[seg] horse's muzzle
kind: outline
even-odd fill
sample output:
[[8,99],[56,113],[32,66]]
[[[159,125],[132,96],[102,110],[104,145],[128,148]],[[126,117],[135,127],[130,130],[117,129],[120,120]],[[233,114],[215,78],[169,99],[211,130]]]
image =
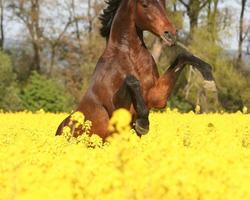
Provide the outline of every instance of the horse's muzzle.
[[169,46],[174,46],[176,43],[177,39],[176,35],[173,34],[173,33],[166,31],[161,37],[164,42]]

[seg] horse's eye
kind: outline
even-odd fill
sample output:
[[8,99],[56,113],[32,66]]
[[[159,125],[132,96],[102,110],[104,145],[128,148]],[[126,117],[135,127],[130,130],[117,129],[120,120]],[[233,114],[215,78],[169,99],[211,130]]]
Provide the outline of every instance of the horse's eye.
[[148,7],[148,3],[147,0],[142,0],[142,5],[144,8]]

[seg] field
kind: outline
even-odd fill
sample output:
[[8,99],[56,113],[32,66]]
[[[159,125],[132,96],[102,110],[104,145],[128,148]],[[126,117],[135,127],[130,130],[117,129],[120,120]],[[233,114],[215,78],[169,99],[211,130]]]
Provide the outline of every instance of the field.
[[121,109],[112,120],[113,127],[120,132],[103,144],[99,138],[95,136],[90,137],[85,136],[74,139],[67,133],[59,138],[54,136],[56,127],[67,114],[52,114],[40,112],[34,114],[30,113],[0,114],[0,200],[7,200],[24,199],[22,200],[53,199],[129,199],[207,200],[227,199],[238,200],[250,199],[250,115],[240,113],[232,114],[208,114],[200,115],[192,113],[186,114],[180,114],[174,111],[150,114],[151,130],[149,134],[139,139],[127,126],[129,119],[126,112]]

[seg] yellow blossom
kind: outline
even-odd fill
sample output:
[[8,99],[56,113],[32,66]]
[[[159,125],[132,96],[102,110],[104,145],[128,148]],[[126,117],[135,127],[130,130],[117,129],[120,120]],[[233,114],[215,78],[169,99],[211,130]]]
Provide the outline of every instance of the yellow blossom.
[[245,105],[243,108],[243,113],[246,114],[248,113],[248,109]]
[[195,112],[196,114],[200,114],[201,111],[201,107],[198,105],[196,105]]
[[83,125],[84,123],[85,117],[83,113],[78,111],[79,112],[74,112],[71,116],[70,120],[73,122],[75,122],[79,125]]
[[132,118],[129,112],[125,109],[119,109],[113,113],[112,117],[109,123],[109,130],[111,131],[115,131],[115,130],[119,132],[126,130],[129,130],[129,126],[132,119]]
[[59,123],[68,115],[66,114],[36,113],[27,112],[17,113],[0,113],[0,200],[19,199],[31,200],[38,199],[63,199],[67,200],[100,199],[104,200],[109,199],[166,199],[170,200],[183,199],[194,200],[201,199],[250,200],[250,114],[240,112],[233,114],[196,114],[192,112],[183,115],[174,110],[168,109],[167,112],[150,112],[150,130],[149,134],[140,138],[130,128],[131,115],[125,110],[120,110],[115,112],[109,124],[117,134],[110,138],[105,143],[96,135],[83,134],[76,138],[72,136],[72,130],[77,122],[87,134],[91,127],[91,122],[85,119],[82,113],[76,113],[72,115],[72,124],[63,128],[63,136],[55,137],[55,133]]

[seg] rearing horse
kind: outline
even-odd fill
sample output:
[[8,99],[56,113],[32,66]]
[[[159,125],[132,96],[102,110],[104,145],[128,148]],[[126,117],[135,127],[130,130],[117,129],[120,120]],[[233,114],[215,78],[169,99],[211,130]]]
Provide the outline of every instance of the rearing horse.
[[[82,112],[88,120],[92,121],[91,133],[97,134],[104,139],[113,134],[107,130],[110,117],[115,110],[120,108],[124,108],[130,111],[133,117],[134,128],[139,136],[148,133],[149,127],[149,122],[148,117],[150,108],[164,108],[177,79],[185,64],[191,64],[201,72],[205,79],[209,81],[213,80],[211,72],[211,66],[190,54],[181,54],[162,76],[159,76],[158,70],[155,61],[146,46],[143,39],[143,31],[148,31],[161,38],[167,45],[171,46],[176,43],[176,29],[167,16],[166,17],[165,9],[159,0],[107,0],[108,7],[104,11],[100,18],[102,23],[101,33],[107,40],[107,46],[98,62],[90,82],[89,87],[81,101],[79,106],[76,111]],[[60,125],[57,131],[57,135],[60,135],[64,126],[69,126],[70,115]]]

